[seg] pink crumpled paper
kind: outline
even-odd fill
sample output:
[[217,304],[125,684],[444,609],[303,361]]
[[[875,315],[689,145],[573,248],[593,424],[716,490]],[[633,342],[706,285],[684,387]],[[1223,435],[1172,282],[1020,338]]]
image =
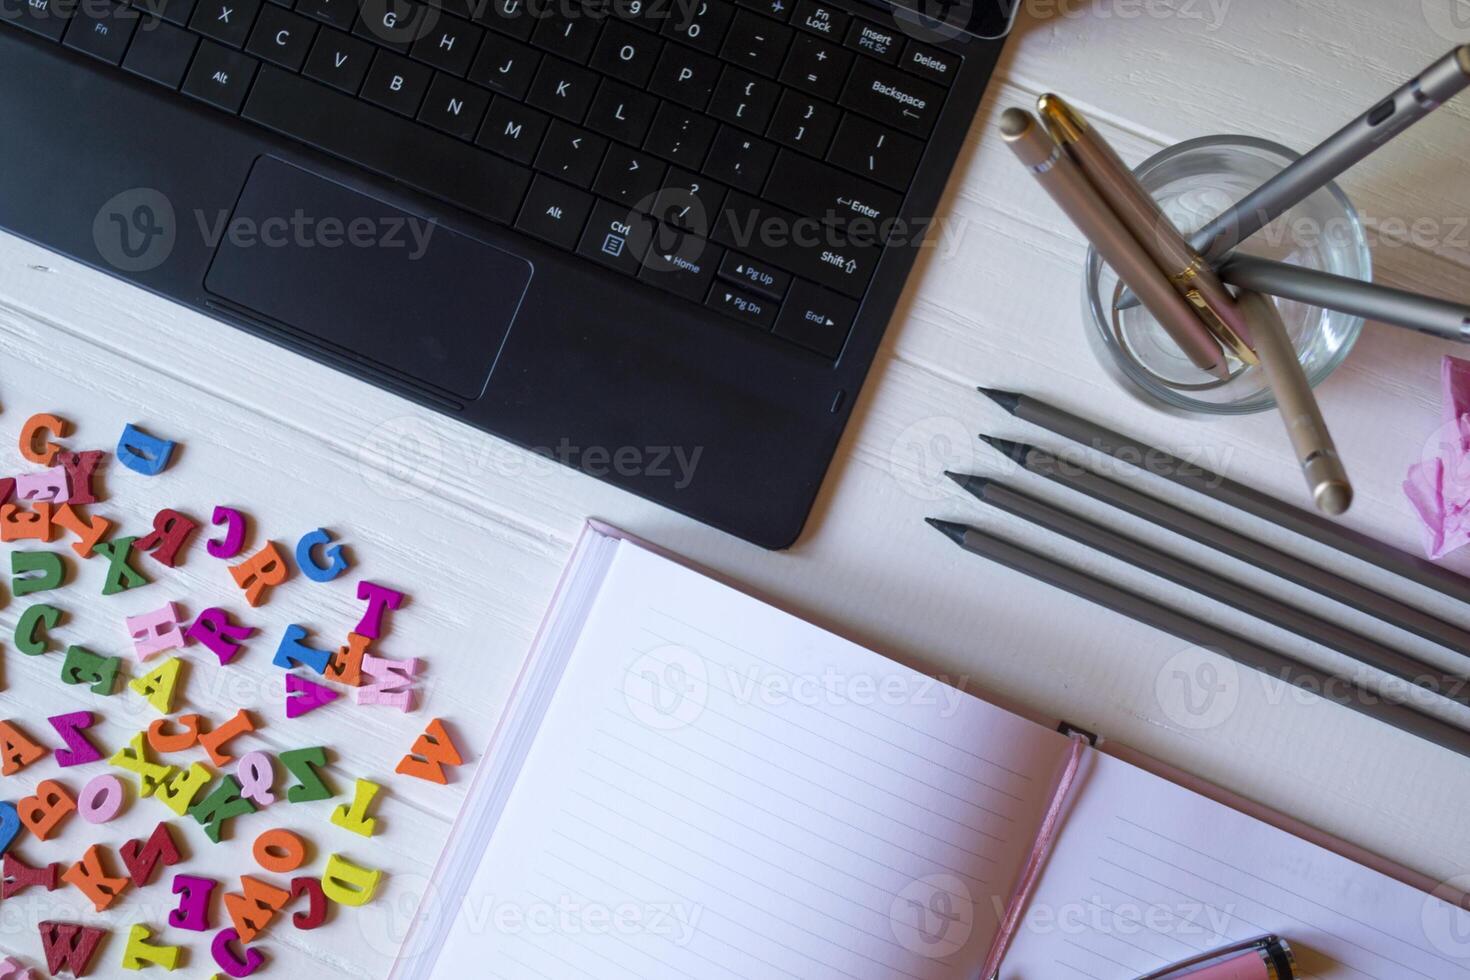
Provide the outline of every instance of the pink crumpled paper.
[[1446,355],[1442,364],[1443,422],[1438,432],[1439,439],[1438,456],[1428,456],[1410,468],[1404,489],[1424,525],[1426,552],[1430,558],[1438,559],[1470,542],[1470,362]]

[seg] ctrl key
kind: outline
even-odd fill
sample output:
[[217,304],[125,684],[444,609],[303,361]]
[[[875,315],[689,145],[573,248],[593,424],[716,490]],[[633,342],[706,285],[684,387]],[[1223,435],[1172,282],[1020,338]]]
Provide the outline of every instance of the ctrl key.
[[776,322],[774,333],[778,336],[833,359],[840,353],[850,332],[857,309],[857,303],[800,279],[794,281]]
[[706,307],[716,310],[763,331],[769,331],[776,316],[776,303],[765,298],[746,293],[724,283],[716,281],[705,303]]

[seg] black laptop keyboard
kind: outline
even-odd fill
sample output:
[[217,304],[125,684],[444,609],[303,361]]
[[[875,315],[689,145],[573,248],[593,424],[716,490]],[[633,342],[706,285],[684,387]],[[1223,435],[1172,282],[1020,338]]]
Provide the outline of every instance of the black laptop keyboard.
[[960,58],[907,37],[893,27],[810,0],[581,0],[437,0],[433,8],[398,0],[134,0],[130,8],[101,0],[0,0],[1,19],[499,223],[826,356],[838,355],[900,208]]

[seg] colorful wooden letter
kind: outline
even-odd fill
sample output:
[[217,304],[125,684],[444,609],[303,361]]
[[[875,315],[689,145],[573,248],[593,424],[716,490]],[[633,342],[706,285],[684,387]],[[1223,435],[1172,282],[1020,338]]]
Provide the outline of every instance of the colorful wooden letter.
[[369,581],[359,582],[357,598],[368,602],[368,608],[354,631],[371,639],[379,639],[382,635],[387,611],[399,609],[405,597],[403,593]]
[[179,816],[184,816],[192,805],[199,793],[214,777],[214,773],[208,767],[196,762],[191,764],[187,770],[175,771],[172,775],[157,791],[157,797],[162,803]]
[[326,753],[324,747],[310,747],[280,753],[279,760],[298,781],[298,785],[288,788],[287,801],[293,804],[327,799],[335,795],[317,770],[326,765]]
[[19,820],[36,838],[43,841],[48,839],[64,819],[76,809],[76,803],[64,785],[52,780],[44,780],[36,786],[35,794],[19,801],[16,805]]
[[218,607],[203,610],[186,632],[186,639],[201,643],[213,652],[222,666],[230,663],[242,648],[241,643],[257,631],[253,627],[232,625],[229,613]]
[[175,446],[174,442],[155,437],[131,424],[127,424],[117,446],[116,454],[120,463],[145,476],[155,476],[168,466]]
[[305,666],[319,674],[324,674],[331,655],[329,651],[314,649],[303,642],[309,634],[305,628],[295,624],[287,626],[273,659],[273,664],[290,671],[300,666]]
[[19,618],[14,636],[15,644],[18,650],[26,655],[35,656],[49,652],[51,645],[48,633],[59,625],[63,615],[61,609],[42,603],[36,603],[26,608]]
[[175,771],[173,766],[159,764],[152,761],[145,743],[145,734],[140,732],[124,747],[117,752],[108,762],[112,766],[138,775],[140,797],[151,797],[155,792]]
[[237,766],[236,777],[241,786],[242,796],[250,800],[259,808],[265,808],[276,801],[272,791],[276,776],[272,759],[266,752],[254,751],[242,756]]
[[340,647],[333,653],[326,672],[328,679],[353,687],[359,686],[361,682],[361,663],[371,643],[369,638],[357,633],[350,633],[347,645]]
[[256,811],[254,804],[241,796],[239,783],[230,776],[225,776],[213,791],[187,812],[203,826],[206,834],[212,842],[219,843],[224,835],[228,822],[239,816]]
[[307,846],[305,840],[293,832],[283,829],[273,829],[262,833],[256,840],[253,847],[253,856],[262,869],[271,873],[288,874],[302,867],[307,862]]
[[70,546],[83,561],[93,556],[96,546],[105,536],[111,527],[111,522],[100,516],[86,517],[70,505],[63,505],[55,510],[51,520],[55,525],[75,535],[79,539]]
[[65,438],[71,433],[71,424],[66,420],[53,414],[43,413],[31,416],[22,426],[19,442],[19,448],[23,457],[29,461],[45,466],[51,466],[61,448],[57,443],[40,438],[48,434],[57,438]]
[[182,648],[185,644],[185,638],[180,626],[180,618],[177,603],[169,602],[158,609],[125,618],[125,624],[128,634],[133,640],[135,656],[141,663],[158,654],[169,650]]
[[462,758],[440,719],[435,718],[431,721],[423,734],[416,740],[409,753],[400,761],[395,772],[443,785],[448,783],[444,767],[462,765]]
[[213,557],[223,560],[233,559],[242,552],[245,544],[247,525],[245,516],[238,510],[217,505],[213,510],[211,523],[216,526],[224,525],[226,529],[222,539],[210,540],[207,544],[207,551]]
[[361,836],[370,837],[374,832],[377,820],[368,816],[367,812],[380,788],[378,784],[360,778],[356,780],[352,803],[340,805],[333,810],[330,817],[332,823]]
[[15,500],[29,502],[67,503],[69,496],[68,483],[65,470],[58,465],[44,470],[22,474],[16,477],[13,492]]
[[242,941],[249,942],[268,926],[276,914],[290,900],[290,893],[270,885],[258,879],[246,875],[241,877],[242,894],[229,893],[224,896],[224,907]]
[[236,583],[244,591],[246,600],[253,608],[265,603],[269,589],[286,582],[291,569],[273,541],[268,542],[260,551],[240,564],[231,568],[230,572]]
[[67,971],[80,978],[88,973],[92,957],[98,945],[109,933],[104,929],[54,921],[42,921],[38,925],[44,950],[48,971],[54,975]]
[[156,710],[165,715],[172,711],[176,688],[184,662],[179,657],[172,657],[148,673],[129,682],[129,688],[144,698]]
[[47,750],[28,737],[13,721],[0,722],[0,775],[7,776],[15,774],[46,754]]
[[354,865],[339,854],[331,854],[322,877],[322,887],[325,895],[334,902],[348,906],[360,906],[371,900],[382,876],[380,871]]
[[55,754],[57,764],[62,767],[67,767],[94,762],[101,759],[102,755],[83,734],[84,730],[92,726],[95,722],[94,715],[89,711],[80,711],[51,716],[48,720],[65,744],[67,748],[57,750]]
[[8,849],[21,829],[21,822],[16,804],[9,801],[0,801],[0,851],[5,851],[8,857]]
[[176,969],[179,964],[182,953],[182,947],[148,943],[153,933],[143,924],[133,924],[130,929],[122,958],[122,966],[127,969],[140,970],[146,966],[159,965],[170,971]]
[[287,694],[286,713],[288,718],[295,718],[308,713],[340,697],[338,692],[323,685],[317,684],[299,675],[293,673],[286,675],[285,680]]
[[294,926],[301,930],[309,930],[317,928],[325,922],[328,911],[328,902],[319,879],[307,875],[292,879],[290,887],[292,901],[304,895],[308,896],[308,908],[293,914],[292,921]]
[[315,549],[319,547],[329,545],[333,539],[331,534],[324,529],[318,529],[302,537],[298,543],[295,554],[297,564],[308,578],[316,582],[329,582],[337,578],[348,569],[349,565],[345,552],[345,546],[340,544],[334,545],[325,549],[324,556],[326,560],[325,564],[318,562],[315,556]]
[[165,867],[170,867],[180,862],[182,857],[168,823],[166,821],[158,823],[146,842],[135,838],[126,842],[119,849],[120,856],[127,869],[132,883],[140,888],[150,884],[160,862]]
[[139,540],[135,546],[136,551],[150,553],[152,558],[166,567],[175,568],[190,539],[199,528],[198,522],[170,508],[165,508],[156,513],[150,533]]
[[173,879],[172,893],[180,896],[178,908],[169,912],[168,921],[171,926],[192,931],[206,931],[210,926],[210,898],[218,882],[212,879],[177,873]]
[[[198,743],[203,718],[200,714],[183,714],[174,722],[166,718],[156,719],[147,730],[147,739],[149,747],[160,754],[169,754],[186,750]],[[176,733],[169,733],[170,724],[178,723],[182,730]]]
[[215,766],[223,766],[234,758],[231,753],[224,751],[224,746],[234,738],[255,731],[251,715],[243,707],[226,722],[209,732],[199,734],[199,744],[205,749]]
[[104,773],[93,777],[83,788],[78,797],[78,812],[83,820],[94,825],[107,823],[118,815],[127,799],[124,784],[117,776]]
[[101,845],[92,845],[85,852],[81,860],[75,863],[61,874],[61,880],[75,887],[91,900],[97,912],[105,911],[129,885],[129,879],[108,875],[104,862],[105,848]]
[[99,656],[80,646],[74,645],[68,648],[61,669],[61,678],[63,683],[75,685],[80,684],[90,685],[90,689],[93,693],[105,696],[114,694],[115,684],[121,665],[120,658]]
[[78,453],[66,451],[59,452],[55,460],[64,470],[70,491],[66,503],[79,506],[97,503],[98,499],[94,483],[95,474],[106,456],[102,451],[90,450]]
[[130,536],[115,539],[109,542],[99,542],[93,546],[93,553],[107,558],[109,562],[102,595],[113,595],[148,584],[149,579],[132,567],[129,560],[136,537]]
[[412,710],[413,696],[412,680],[418,670],[418,661],[414,658],[395,660],[378,657],[370,653],[363,656],[362,665],[364,680],[371,678],[372,683],[359,686],[357,693],[357,704],[379,704],[395,707],[405,712]]
[[57,588],[64,584],[66,576],[66,566],[62,555],[51,552],[26,552],[14,551],[11,555],[11,565],[13,577],[12,589],[15,596],[20,597]]
[[[239,933],[234,928],[226,928],[217,933],[211,944],[211,953],[217,965],[231,978],[241,978],[251,975],[266,961],[264,955],[257,950],[244,946]],[[241,955],[236,955],[231,947],[238,941],[241,945]]]
[[13,855],[7,852],[3,858],[3,884],[0,884],[0,896],[7,900],[15,895],[33,887],[39,887],[47,891],[53,891],[58,887],[57,876],[60,865],[55,862],[38,868],[34,868],[25,864]]

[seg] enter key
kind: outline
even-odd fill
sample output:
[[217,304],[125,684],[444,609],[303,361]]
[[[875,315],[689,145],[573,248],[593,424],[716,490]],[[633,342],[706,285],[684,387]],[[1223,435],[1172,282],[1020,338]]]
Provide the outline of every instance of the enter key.
[[824,163],[808,158],[788,149],[782,149],[766,185],[765,198],[799,213],[835,225],[843,225],[859,219],[875,223],[879,229],[886,229],[897,217],[903,199],[899,194]]

